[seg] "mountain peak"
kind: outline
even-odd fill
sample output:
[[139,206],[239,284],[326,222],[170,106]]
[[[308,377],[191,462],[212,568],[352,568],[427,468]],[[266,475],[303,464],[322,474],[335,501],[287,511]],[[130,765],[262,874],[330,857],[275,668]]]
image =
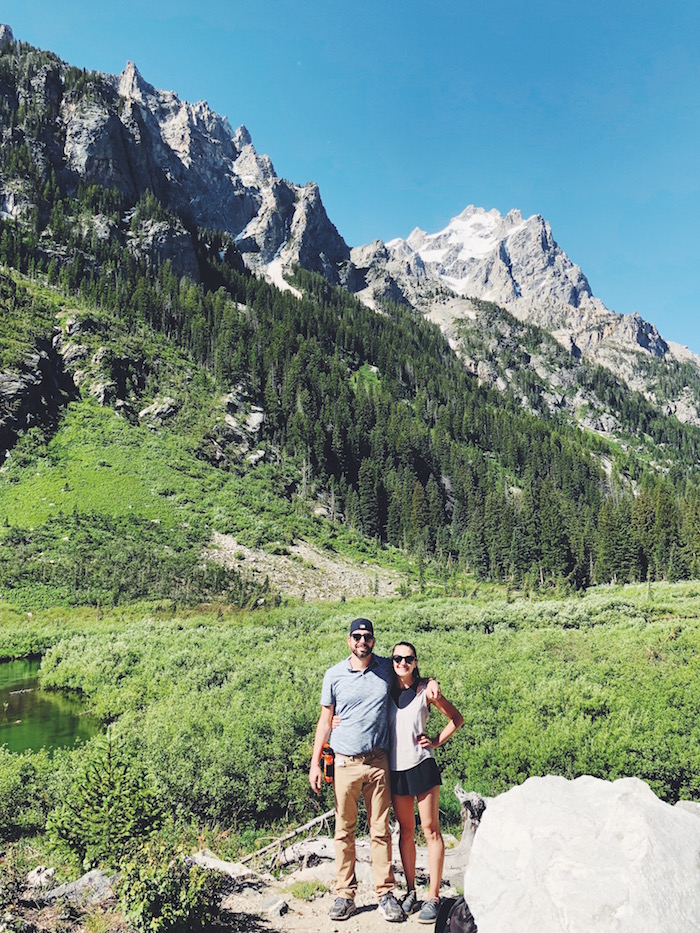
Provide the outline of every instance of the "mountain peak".
[[119,78],[118,92],[120,96],[138,101],[143,102],[144,96],[150,96],[155,94],[155,89],[152,85],[145,81],[134,62],[129,60]]
[[239,151],[243,146],[252,145],[252,139],[247,127],[243,124],[241,124],[236,131],[233,137],[234,144]]
[[[514,208],[509,211],[505,218],[506,222],[514,226],[523,222],[523,217],[522,212],[518,209]],[[532,220],[533,218],[542,219],[540,215],[532,215],[532,217],[528,219]]]
[[538,213],[525,219],[519,209],[512,209],[504,216],[497,210],[468,205],[461,213],[451,219],[445,228],[435,233],[427,233],[416,226],[407,239],[395,239],[386,244],[387,256],[374,255],[359,291],[381,289],[383,281],[395,300],[398,292],[410,303],[414,298],[420,304],[438,287],[446,288],[461,299],[477,298],[499,304],[518,317],[551,329],[561,329],[573,317],[589,316],[595,322],[600,314],[610,314],[601,302],[593,297],[587,279],[556,243],[548,223]]
[[10,26],[5,24],[0,24],[0,49],[4,49],[8,45],[14,42],[13,32]]

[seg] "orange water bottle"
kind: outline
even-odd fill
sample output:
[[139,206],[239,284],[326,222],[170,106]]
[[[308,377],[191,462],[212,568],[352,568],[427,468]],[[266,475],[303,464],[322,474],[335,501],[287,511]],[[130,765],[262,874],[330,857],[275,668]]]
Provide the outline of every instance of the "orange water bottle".
[[329,744],[325,743],[323,746],[321,756],[321,764],[324,780],[327,783],[332,783],[334,778],[334,754],[333,750]]

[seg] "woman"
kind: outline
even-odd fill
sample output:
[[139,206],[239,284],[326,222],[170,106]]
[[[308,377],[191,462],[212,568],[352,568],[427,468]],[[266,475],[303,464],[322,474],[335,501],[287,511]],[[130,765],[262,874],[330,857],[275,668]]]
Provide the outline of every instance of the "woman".
[[[427,843],[430,883],[427,897],[423,902],[417,920],[423,923],[434,923],[437,917],[440,898],[439,894],[444,858],[444,843],[439,826],[439,791],[441,779],[432,751],[446,742],[463,724],[463,718],[459,711],[442,696],[431,701],[427,700],[424,681],[419,676],[416,648],[410,643],[403,641],[396,644],[391,652],[396,681],[389,704],[391,789],[393,809],[400,828],[399,848],[408,890],[401,906],[408,916],[418,909],[415,882],[416,851],[415,842],[415,802],[417,802],[421,826]],[[439,734],[432,738],[425,732],[430,705],[434,705],[448,721]]]

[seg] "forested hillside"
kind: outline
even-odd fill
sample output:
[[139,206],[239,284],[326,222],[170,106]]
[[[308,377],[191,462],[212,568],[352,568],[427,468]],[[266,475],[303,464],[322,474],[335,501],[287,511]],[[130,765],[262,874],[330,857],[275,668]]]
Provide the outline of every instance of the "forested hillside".
[[[133,445],[144,457],[154,435],[169,439],[155,456],[161,461],[178,435],[207,483],[220,484],[215,474],[252,476],[257,469],[290,470],[295,480],[270,485],[283,500],[322,501],[327,521],[408,553],[447,582],[459,573],[532,586],[563,584],[579,588],[595,582],[696,576],[700,570],[700,512],[697,479],[700,430],[660,416],[603,370],[584,373],[630,434],[645,433],[664,457],[650,466],[644,447],[612,444],[542,410],[534,415],[521,409],[513,397],[482,386],[465,368],[436,326],[404,307],[385,302],[377,313],[317,275],[298,267],[291,290],[281,291],[246,270],[231,235],[198,227],[189,216],[179,216],[148,191],[132,202],[121,192],[86,183],[65,167],[51,129],[62,100],[82,107],[109,90],[100,76],[69,68],[50,55],[19,44],[0,60],[1,176],[6,199],[13,191],[15,211],[0,222],[0,260],[5,268],[1,296],[5,387],[42,348],[52,387],[34,400],[6,390],[3,447],[16,450],[5,468],[5,481],[22,484],[22,467],[35,471],[36,459],[55,457],[57,431],[76,424],[75,407],[89,399],[122,416],[121,445]],[[78,497],[71,512],[19,530],[6,490],[2,546],[8,558],[45,552],[47,534],[60,555],[59,527],[94,526],[105,541],[117,540],[112,506],[96,502],[87,521]],[[243,456],[235,429],[227,432],[217,400],[236,390],[262,414],[255,463]],[[236,506],[218,501],[218,517],[188,528],[173,551],[198,556],[212,531],[235,526]],[[146,427],[137,414],[164,396],[174,397],[178,417]],[[200,592],[226,591],[232,581],[224,573]],[[172,534],[159,526],[135,536],[141,544],[151,536]],[[86,578],[84,599],[91,600],[91,583]]]

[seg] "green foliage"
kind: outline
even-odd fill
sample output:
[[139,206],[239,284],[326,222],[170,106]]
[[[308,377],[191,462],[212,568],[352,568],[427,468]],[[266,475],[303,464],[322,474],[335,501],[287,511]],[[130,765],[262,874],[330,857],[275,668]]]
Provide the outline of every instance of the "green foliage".
[[184,853],[161,841],[154,841],[139,848],[121,863],[120,900],[125,914],[137,933],[189,933],[193,930],[206,928],[218,918],[221,893],[225,879],[221,874],[189,863]]
[[[11,848],[4,852],[0,853],[0,911],[5,911],[16,906],[18,900],[25,888],[26,874],[26,866],[22,865],[21,861],[17,856],[15,850]],[[9,929],[4,922],[4,928]]]
[[5,746],[0,746],[0,840],[12,839],[44,828],[48,806],[51,763],[45,751],[34,754],[27,753],[20,755],[11,754]]
[[136,429],[123,420],[85,400],[70,407],[57,434],[48,440],[37,427],[25,433],[16,447],[0,487],[0,586],[6,597],[32,607],[52,605],[115,604],[155,595],[191,604],[219,597],[237,605],[246,605],[262,596],[262,585],[254,586],[236,572],[204,558],[203,552],[210,538],[216,495],[227,476],[198,459],[195,450],[176,436]]
[[47,825],[48,836],[59,849],[68,853],[85,871],[97,866],[117,867],[120,860],[136,841],[151,833],[162,820],[162,809],[152,786],[139,766],[124,754],[123,750],[114,742],[112,734],[109,730],[106,737],[91,742],[65,800],[49,814]]
[[37,296],[21,280],[16,282],[11,276],[0,274],[0,370],[15,368],[27,358],[36,348],[38,342],[50,342],[59,303],[56,299],[44,294]]
[[297,881],[288,886],[285,890],[292,896],[298,899],[303,900],[310,901],[329,892],[328,886],[317,880],[311,881]]
[[[665,800],[700,797],[700,624],[698,589],[689,584],[599,588],[582,597],[530,599],[488,591],[461,599],[424,598],[238,612],[176,612],[169,606],[35,615],[22,621],[20,642],[15,615],[0,624],[0,651],[42,643],[54,645],[44,655],[41,678],[43,688],[80,691],[89,709],[111,723],[115,746],[139,775],[147,774],[168,818],[223,828],[234,837],[275,824],[299,824],[327,807],[309,790],[307,776],[323,671],[343,655],[347,619],[359,615],[372,617],[379,637],[377,652],[387,654],[394,642],[408,638],[417,647],[422,673],[437,677],[446,696],[463,712],[468,724],[437,753],[444,780],[442,809],[456,809],[450,789],[457,781],[492,797],[534,774],[593,775],[607,779],[635,774]],[[75,799],[74,773],[82,787],[94,752],[89,745],[58,757],[58,776],[29,782],[31,798],[22,802],[22,768],[37,767],[32,756],[0,756],[0,786],[10,787],[3,814],[14,835],[23,831],[12,804],[35,813],[28,830],[41,825],[40,791],[45,794],[44,811]]]
[[[245,581],[238,573],[203,559],[200,552],[201,536],[186,529],[180,535],[136,516],[125,522],[97,513],[59,515],[32,529],[18,527],[10,528],[0,540],[0,587],[10,595],[17,589],[24,595],[24,603],[32,606],[61,603],[65,605],[98,604],[119,604],[148,596],[174,599],[183,604],[198,603],[224,594],[232,604],[245,605],[262,591]],[[60,546],[65,538],[71,547]]]

